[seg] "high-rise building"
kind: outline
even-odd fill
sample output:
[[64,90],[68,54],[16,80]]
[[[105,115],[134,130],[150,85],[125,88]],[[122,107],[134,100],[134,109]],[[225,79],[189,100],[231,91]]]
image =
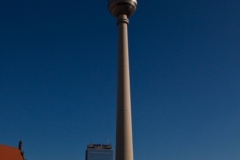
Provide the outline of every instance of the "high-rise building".
[[113,153],[112,146],[109,144],[105,145],[103,144],[89,144],[87,145],[86,156],[86,160],[113,160]]

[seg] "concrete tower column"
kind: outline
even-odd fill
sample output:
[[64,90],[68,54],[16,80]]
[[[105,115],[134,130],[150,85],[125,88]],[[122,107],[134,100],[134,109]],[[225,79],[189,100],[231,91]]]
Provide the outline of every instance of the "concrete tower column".
[[116,140],[116,160],[133,160],[133,153],[132,134],[132,130],[131,109],[131,105],[130,84],[129,63],[128,42],[128,20],[127,15],[123,14],[122,14],[118,16],[117,25],[118,23],[118,78],[117,99],[117,119]]
[[128,25],[129,21],[128,18],[133,15],[136,10],[137,4],[137,0],[108,0],[108,6],[109,10],[113,16],[117,18],[118,32],[118,76],[117,99],[117,116],[116,139],[116,160],[133,160],[133,150],[132,129],[131,106],[130,85],[129,63],[128,44]]

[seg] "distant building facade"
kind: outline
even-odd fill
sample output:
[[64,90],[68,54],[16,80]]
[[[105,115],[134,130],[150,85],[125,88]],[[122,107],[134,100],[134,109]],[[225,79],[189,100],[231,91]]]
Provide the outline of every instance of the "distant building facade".
[[113,160],[113,153],[112,146],[108,144],[107,145],[101,144],[89,144],[87,145],[86,156],[86,160]]
[[22,150],[22,143],[20,140],[18,148],[17,147],[13,147],[5,145],[0,144],[0,160],[25,160],[24,157],[24,152]]

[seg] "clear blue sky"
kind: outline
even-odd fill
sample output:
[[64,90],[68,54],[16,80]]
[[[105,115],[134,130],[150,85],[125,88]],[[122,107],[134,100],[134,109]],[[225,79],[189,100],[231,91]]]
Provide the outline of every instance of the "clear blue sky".
[[[0,143],[13,146],[17,146],[21,137],[27,160],[84,160],[86,145],[91,142],[96,143],[112,143],[115,147],[116,92],[117,72],[117,31],[116,20],[110,14],[107,8],[107,1],[93,0],[82,1],[78,0],[39,0],[2,0],[0,4],[0,119]],[[129,32],[130,62],[134,150],[135,160],[240,160],[240,29],[240,0],[195,0],[189,1],[165,0],[139,1],[137,11],[130,19]]]

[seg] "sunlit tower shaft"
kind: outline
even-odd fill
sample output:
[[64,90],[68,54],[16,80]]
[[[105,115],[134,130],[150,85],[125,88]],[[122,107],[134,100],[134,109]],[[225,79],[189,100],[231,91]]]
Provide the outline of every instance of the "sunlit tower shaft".
[[112,15],[117,18],[118,32],[118,76],[117,99],[117,116],[116,139],[116,160],[133,160],[133,150],[132,129],[131,106],[130,83],[129,64],[128,41],[128,25],[129,21],[128,19],[136,10],[137,0],[108,0],[108,7]]
[[132,134],[132,130],[131,109],[130,84],[129,65],[128,49],[127,28],[127,16],[125,15],[120,15],[118,21],[119,39],[118,46],[119,44],[118,53],[118,79],[117,100],[117,120],[116,141],[116,160],[133,160],[133,155]]

